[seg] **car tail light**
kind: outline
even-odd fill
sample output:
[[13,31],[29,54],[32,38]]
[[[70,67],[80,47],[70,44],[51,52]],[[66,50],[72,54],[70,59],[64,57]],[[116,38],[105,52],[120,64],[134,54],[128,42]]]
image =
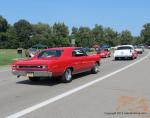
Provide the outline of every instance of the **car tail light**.
[[16,65],[12,65],[12,68],[13,70],[16,69],[17,66]]

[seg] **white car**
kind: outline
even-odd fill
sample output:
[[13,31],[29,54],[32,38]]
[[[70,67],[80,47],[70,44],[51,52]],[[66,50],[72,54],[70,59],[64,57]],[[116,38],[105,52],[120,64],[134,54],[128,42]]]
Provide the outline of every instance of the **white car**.
[[135,50],[136,50],[138,54],[142,54],[144,51],[142,47],[140,46],[135,46]]
[[137,57],[137,53],[134,48],[134,46],[130,45],[121,45],[117,46],[115,51],[114,52],[114,58],[115,60],[122,59],[129,59],[127,58],[132,59],[138,58]]

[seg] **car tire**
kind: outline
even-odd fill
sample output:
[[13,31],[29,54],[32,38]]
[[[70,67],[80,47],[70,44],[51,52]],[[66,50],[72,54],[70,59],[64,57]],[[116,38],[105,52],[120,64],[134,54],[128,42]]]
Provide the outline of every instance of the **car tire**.
[[98,73],[99,71],[99,64],[97,63],[96,62],[91,70],[91,73],[94,74]]
[[136,58],[133,56],[129,59],[134,60]]
[[69,67],[68,70],[67,68],[61,78],[61,81],[64,83],[68,83],[72,81],[72,71]]
[[40,77],[29,77],[29,80],[35,82],[40,80]]
[[118,60],[120,58],[116,57],[115,56],[115,60]]

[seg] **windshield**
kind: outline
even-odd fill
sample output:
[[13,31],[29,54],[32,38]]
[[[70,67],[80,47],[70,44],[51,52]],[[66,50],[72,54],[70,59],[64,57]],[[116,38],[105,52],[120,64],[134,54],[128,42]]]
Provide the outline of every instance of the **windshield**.
[[123,47],[118,47],[117,50],[125,50],[132,49],[132,47],[128,46],[121,46]]
[[46,51],[41,51],[43,52],[39,53],[38,58],[45,58],[56,57],[60,57],[63,51],[64,50],[44,50]]

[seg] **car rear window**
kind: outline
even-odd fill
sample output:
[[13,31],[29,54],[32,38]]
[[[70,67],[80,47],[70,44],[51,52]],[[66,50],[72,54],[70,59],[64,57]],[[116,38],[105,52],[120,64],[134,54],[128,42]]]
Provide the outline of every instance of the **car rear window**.
[[118,47],[117,50],[125,50],[132,49],[132,47],[128,46],[121,46],[123,47]]
[[64,50],[46,50],[41,52],[40,52],[38,56],[38,58],[45,58],[56,57],[60,57],[63,51]]
[[81,48],[80,49],[76,49],[72,52],[72,56],[78,57],[79,56],[87,56],[86,52]]
[[134,48],[143,48],[141,46],[137,46]]

